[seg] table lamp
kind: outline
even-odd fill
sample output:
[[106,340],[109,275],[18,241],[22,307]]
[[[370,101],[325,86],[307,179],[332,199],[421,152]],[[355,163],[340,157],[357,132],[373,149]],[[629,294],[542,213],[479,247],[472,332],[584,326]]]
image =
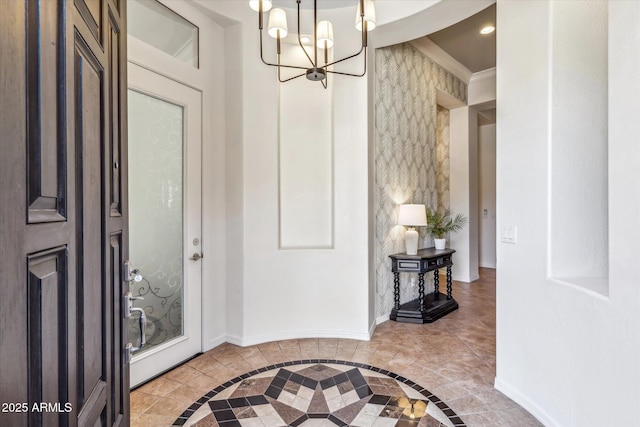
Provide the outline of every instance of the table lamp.
[[414,227],[427,225],[426,210],[424,204],[403,204],[399,206],[398,224],[408,227],[405,233],[405,239],[406,255],[416,255],[417,251],[419,234]]

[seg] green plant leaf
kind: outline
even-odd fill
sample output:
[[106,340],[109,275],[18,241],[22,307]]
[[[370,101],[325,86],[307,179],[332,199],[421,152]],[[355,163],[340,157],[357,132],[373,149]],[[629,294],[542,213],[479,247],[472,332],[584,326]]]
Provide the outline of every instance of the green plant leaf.
[[439,239],[444,238],[445,234],[449,232],[456,232],[462,229],[468,222],[468,218],[461,214],[457,214],[453,219],[449,210],[446,211],[441,215],[427,208],[427,229],[434,237]]

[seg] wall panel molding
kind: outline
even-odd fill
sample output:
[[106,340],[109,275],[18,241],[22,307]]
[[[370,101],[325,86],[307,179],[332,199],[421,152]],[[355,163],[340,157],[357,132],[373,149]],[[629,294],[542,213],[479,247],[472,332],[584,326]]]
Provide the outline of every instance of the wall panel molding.
[[333,135],[333,91],[331,82],[326,90],[318,83],[312,83],[305,79],[299,79],[279,85],[279,152],[278,171],[279,203],[279,249],[331,249],[334,245],[334,158]]

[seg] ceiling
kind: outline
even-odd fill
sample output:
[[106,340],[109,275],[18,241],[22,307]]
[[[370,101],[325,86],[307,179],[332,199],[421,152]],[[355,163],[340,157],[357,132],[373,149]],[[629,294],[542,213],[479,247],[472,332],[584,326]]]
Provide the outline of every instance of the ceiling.
[[[317,9],[328,9],[348,7],[357,5],[357,0],[326,0],[317,2]],[[274,7],[297,9],[297,0],[273,0]],[[312,9],[314,2],[309,0],[303,0],[300,4],[301,9]]]
[[[480,34],[480,29],[488,25],[496,27],[496,5],[494,4],[474,15],[447,28],[431,34],[426,37],[474,74],[475,73],[496,67],[496,34],[497,30],[487,35]],[[483,125],[496,123],[496,112],[495,103],[479,109],[478,124]]]
[[[473,73],[495,67],[496,63],[496,31],[485,36],[479,33],[480,29],[489,24],[496,27],[496,3],[470,17],[451,26],[426,36],[452,57]],[[329,8],[355,7],[357,0],[323,0],[317,2],[318,9]],[[274,7],[297,8],[296,0],[273,0]],[[302,9],[312,8],[314,2],[310,0],[303,0],[300,5]]]
[[480,35],[480,29],[487,25],[492,25],[496,28],[496,4],[493,5],[470,17],[451,26],[426,36],[452,57],[474,73],[488,69],[496,66],[496,34],[497,30],[487,35]]

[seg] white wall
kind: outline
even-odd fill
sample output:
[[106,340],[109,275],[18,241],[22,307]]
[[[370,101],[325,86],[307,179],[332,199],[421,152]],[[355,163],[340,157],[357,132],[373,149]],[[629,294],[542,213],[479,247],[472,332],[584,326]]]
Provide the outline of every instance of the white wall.
[[[231,221],[238,234],[231,237],[233,254],[241,258],[233,260],[233,268],[240,270],[228,273],[234,280],[226,283],[231,297],[227,300],[228,341],[244,345],[280,339],[317,336],[346,337],[368,339],[371,326],[369,316],[367,212],[367,79],[330,76],[333,93],[333,177],[335,184],[334,201],[334,247],[330,249],[279,249],[279,169],[278,156],[279,92],[275,69],[262,64],[259,55],[257,16],[244,1],[198,1],[198,5],[237,23],[226,28],[227,53],[231,55],[239,68],[227,76],[227,84],[239,89],[233,103],[241,112],[241,120],[233,119],[234,130],[228,129],[228,144],[240,144],[242,148],[229,146],[232,164],[227,166],[227,190],[235,208],[227,210],[227,221]],[[337,28],[353,28],[355,5],[352,13],[326,11],[336,30],[336,58],[359,49],[360,36],[359,32],[338,33]],[[265,36],[265,56],[272,60],[275,56],[275,41]],[[311,103],[318,94],[308,86],[307,100]],[[344,67],[350,71],[360,70],[361,61]],[[294,14],[289,12],[289,27],[295,28]]]
[[[278,164],[279,202],[279,248],[284,249],[333,249],[334,208],[333,201],[333,92],[335,85],[329,84],[326,90],[320,82],[311,82],[303,76],[283,84],[279,84],[279,144],[278,148],[279,160]],[[309,61],[298,47],[285,46],[282,57],[283,63],[298,63],[305,67]],[[300,75],[302,70],[285,70],[282,75]]]
[[479,211],[478,216],[479,220],[478,239],[479,246],[478,255],[478,262],[480,267],[496,268],[496,124],[487,125],[479,126],[478,135],[478,193],[479,201],[478,205]]
[[[225,178],[226,209],[225,213],[226,261],[226,294],[220,298],[223,303],[226,326],[224,340],[229,336],[242,336],[244,329],[244,296],[245,292],[244,281],[244,211],[244,143],[243,97],[244,92],[241,78],[226,78],[224,96],[227,108],[225,117],[226,125]],[[241,76],[243,71],[242,46],[242,24],[235,23],[225,28],[224,40],[225,46],[225,68],[226,76]]]
[[[495,108],[496,96],[496,67],[494,67],[489,69],[477,72],[472,74],[469,84],[468,103],[471,106],[476,106],[480,110],[479,104],[492,104]],[[488,105],[486,108],[490,108]]]
[[[495,125],[486,125],[478,127],[478,163],[477,188],[471,185],[470,192],[477,191],[478,203],[478,267],[496,268],[496,183],[495,179],[496,167],[496,129]],[[474,73],[471,77],[469,85],[469,105],[480,111],[496,107],[496,67],[489,69]]]
[[469,222],[462,230],[450,234],[450,247],[455,248],[456,252],[454,256],[455,268],[452,269],[453,279],[465,282],[471,282],[479,278],[478,265],[478,192],[477,182],[478,172],[478,135],[477,112],[472,108],[466,107],[450,110],[450,135],[449,150],[450,178],[449,182],[450,200],[450,211],[455,214],[462,214],[468,218]]
[[[315,336],[342,336],[367,339],[373,327],[372,301],[375,287],[369,280],[370,234],[368,147],[368,103],[367,78],[334,77],[331,82],[333,89],[334,240],[334,249],[278,250],[278,90],[274,69],[262,64],[259,59],[257,17],[244,1],[219,1],[193,0],[193,4],[224,26],[227,113],[226,222],[226,304],[227,340],[244,345],[276,339]],[[492,0],[447,2],[443,3],[379,0],[380,25],[372,35],[369,51],[373,52],[375,34],[381,35],[378,44],[397,38],[404,41],[441,29],[491,4]],[[341,33],[338,28],[353,28],[355,5],[352,12],[327,10],[336,31],[335,58],[358,51],[360,36],[357,32]],[[274,59],[273,40],[265,36],[267,58]],[[360,72],[362,63],[356,61],[346,67],[347,71]],[[413,14],[401,23],[389,21]],[[294,14],[290,14],[289,26],[295,28]],[[437,19],[431,20],[431,6]]]
[[[543,1],[499,1],[497,11],[498,28],[497,87],[499,106],[497,113],[497,191],[498,229],[505,225],[518,225],[516,245],[499,243],[497,250],[497,368],[496,387],[537,416],[547,426],[640,426],[640,336],[637,332],[640,321],[640,271],[636,266],[640,254],[640,149],[635,141],[640,131],[640,82],[637,77],[640,69],[640,3],[623,1],[609,2],[609,184],[609,296],[603,297],[580,288],[559,284],[548,279],[547,257],[549,253],[549,153],[553,144],[550,109],[557,92],[551,90],[553,32],[554,3]],[[588,93],[575,92],[564,95],[587,101]],[[563,31],[590,31],[592,27],[579,25]],[[584,7],[587,3],[579,2],[574,7]]]

